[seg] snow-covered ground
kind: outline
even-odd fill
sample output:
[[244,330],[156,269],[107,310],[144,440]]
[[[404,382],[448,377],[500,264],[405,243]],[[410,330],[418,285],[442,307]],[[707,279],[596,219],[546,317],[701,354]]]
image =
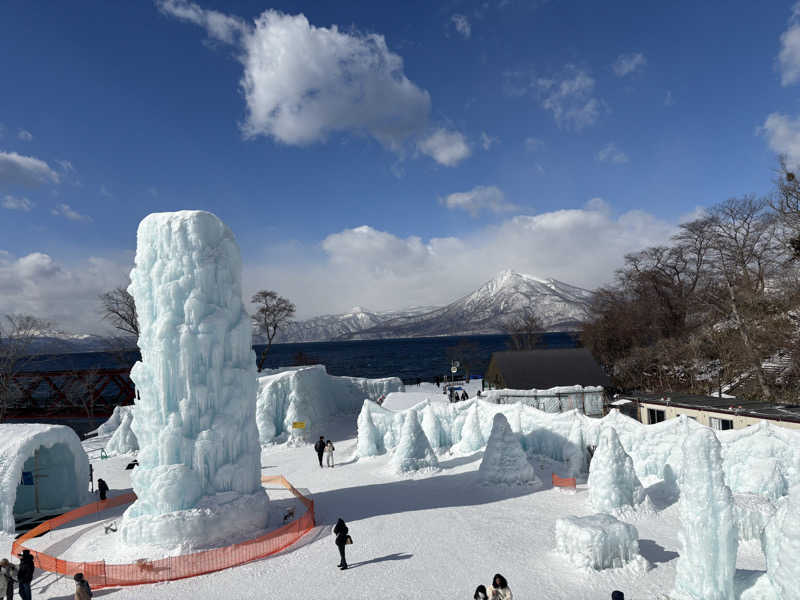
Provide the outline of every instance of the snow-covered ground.
[[[543,458],[532,461],[543,487],[481,485],[478,470],[483,453],[439,455],[440,470],[415,477],[399,477],[392,472],[390,454],[354,461],[356,442],[356,416],[333,417],[324,433],[335,442],[337,467],[320,469],[312,447],[266,446],[262,454],[263,475],[284,474],[296,487],[308,490],[315,501],[318,526],[295,545],[279,555],[233,569],[181,581],[99,591],[95,596],[108,595],[117,600],[132,598],[166,599],[223,598],[230,600],[269,597],[331,599],[353,598],[436,599],[470,598],[477,584],[487,584],[496,571],[506,576],[516,598],[608,599],[613,589],[624,590],[627,599],[652,599],[668,593],[673,588],[680,524],[677,506],[658,493],[665,487],[654,481],[643,480],[658,512],[630,521],[639,531],[639,551],[655,568],[645,573],[627,568],[598,571],[577,571],[565,557],[555,552],[554,528],[557,517],[592,515],[586,486],[579,484],[576,493],[550,488],[551,472],[563,473],[564,465]],[[82,522],[32,541],[33,547],[76,560],[78,552],[100,553],[115,534],[106,535],[100,522]],[[115,494],[130,490],[130,472],[125,470],[130,455],[100,461],[99,450],[108,437],[84,441],[94,467],[95,478],[104,477]],[[70,579],[37,570],[33,598],[71,599],[75,584]],[[737,566],[743,579],[750,579],[767,568],[758,542],[742,542],[739,547]],[[339,516],[346,520],[355,543],[348,547],[349,571],[336,569],[339,557],[329,530]],[[283,491],[268,489],[274,505],[272,526],[276,524],[276,513],[292,502]],[[0,557],[10,553],[11,536],[0,537]],[[98,515],[103,520],[114,519],[114,513]]]
[[[449,397],[444,391],[444,386],[437,387],[435,384],[428,382],[423,382],[418,385],[405,385],[405,392],[394,392],[387,394],[382,404],[383,407],[391,410],[398,411],[405,410],[415,405],[428,399],[434,402],[449,402]],[[462,390],[466,390],[470,398],[476,397],[477,393],[482,387],[482,379],[474,379],[466,384],[457,384]]]

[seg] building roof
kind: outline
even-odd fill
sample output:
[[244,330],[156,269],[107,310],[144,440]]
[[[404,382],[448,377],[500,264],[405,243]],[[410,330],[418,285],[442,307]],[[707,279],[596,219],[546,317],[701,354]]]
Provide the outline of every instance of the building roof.
[[569,348],[567,349],[548,349],[524,351],[506,351],[493,353],[487,375],[492,371],[497,371],[502,377],[504,386],[511,389],[546,389],[558,386],[578,385],[587,386],[610,386],[610,380],[586,348]]
[[736,398],[712,396],[673,394],[636,394],[620,396],[643,403],[686,408],[733,415],[739,415],[772,420],[778,420],[796,422],[800,423],[800,406],[777,404],[743,400]]

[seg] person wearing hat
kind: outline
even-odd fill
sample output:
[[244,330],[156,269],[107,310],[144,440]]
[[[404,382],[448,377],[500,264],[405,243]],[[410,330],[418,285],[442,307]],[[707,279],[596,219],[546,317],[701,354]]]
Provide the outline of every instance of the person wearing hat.
[[18,571],[18,592],[22,600],[31,600],[31,583],[33,579],[35,568],[33,557],[28,549],[24,549],[19,556],[20,560],[20,565]]
[[90,600],[93,595],[89,584],[82,573],[76,573],[74,576],[74,580],[76,584],[76,589],[74,597],[75,600]]
[[8,559],[3,558],[0,562],[0,595],[4,589],[5,590],[6,600],[12,600],[14,584],[17,580],[17,567],[11,563]]

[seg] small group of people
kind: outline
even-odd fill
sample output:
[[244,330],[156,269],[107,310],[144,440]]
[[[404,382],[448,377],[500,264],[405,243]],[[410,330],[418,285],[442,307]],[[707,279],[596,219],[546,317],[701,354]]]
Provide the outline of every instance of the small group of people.
[[488,588],[482,584],[477,587],[473,596],[474,600],[513,600],[513,595],[505,577],[499,573],[494,575],[492,582]]
[[327,466],[333,468],[334,466],[334,455],[335,448],[331,440],[325,440],[324,436],[320,436],[318,441],[315,443],[314,448],[317,454],[320,468],[323,468],[323,455],[326,455],[326,462]]
[[4,591],[6,600],[13,600],[14,584],[16,583],[18,587],[18,591],[19,595],[22,600],[31,600],[31,585],[33,578],[35,569],[33,557],[29,550],[25,549],[19,554],[20,562],[19,566],[14,565],[12,562],[5,558],[0,561],[0,592]]
[[449,399],[451,403],[459,401],[464,401],[469,399],[469,395],[465,389],[459,394],[459,390],[452,388],[448,388],[445,393],[449,393]]

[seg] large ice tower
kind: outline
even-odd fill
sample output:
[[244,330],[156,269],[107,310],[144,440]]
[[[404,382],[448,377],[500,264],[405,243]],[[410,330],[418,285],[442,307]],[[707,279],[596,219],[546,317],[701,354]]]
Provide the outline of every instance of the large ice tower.
[[122,542],[131,545],[179,546],[184,550],[216,544],[252,533],[266,525],[270,501],[260,483],[260,447],[256,419],[256,366],[251,344],[251,324],[241,299],[241,256],[232,231],[214,215],[200,210],[150,214],[138,226],[135,264],[128,289],[135,299],[140,331],[138,342],[142,358],[130,372],[138,393],[132,427],[140,445],[139,465],[132,474],[132,485],[139,499],[125,512],[121,525]]

